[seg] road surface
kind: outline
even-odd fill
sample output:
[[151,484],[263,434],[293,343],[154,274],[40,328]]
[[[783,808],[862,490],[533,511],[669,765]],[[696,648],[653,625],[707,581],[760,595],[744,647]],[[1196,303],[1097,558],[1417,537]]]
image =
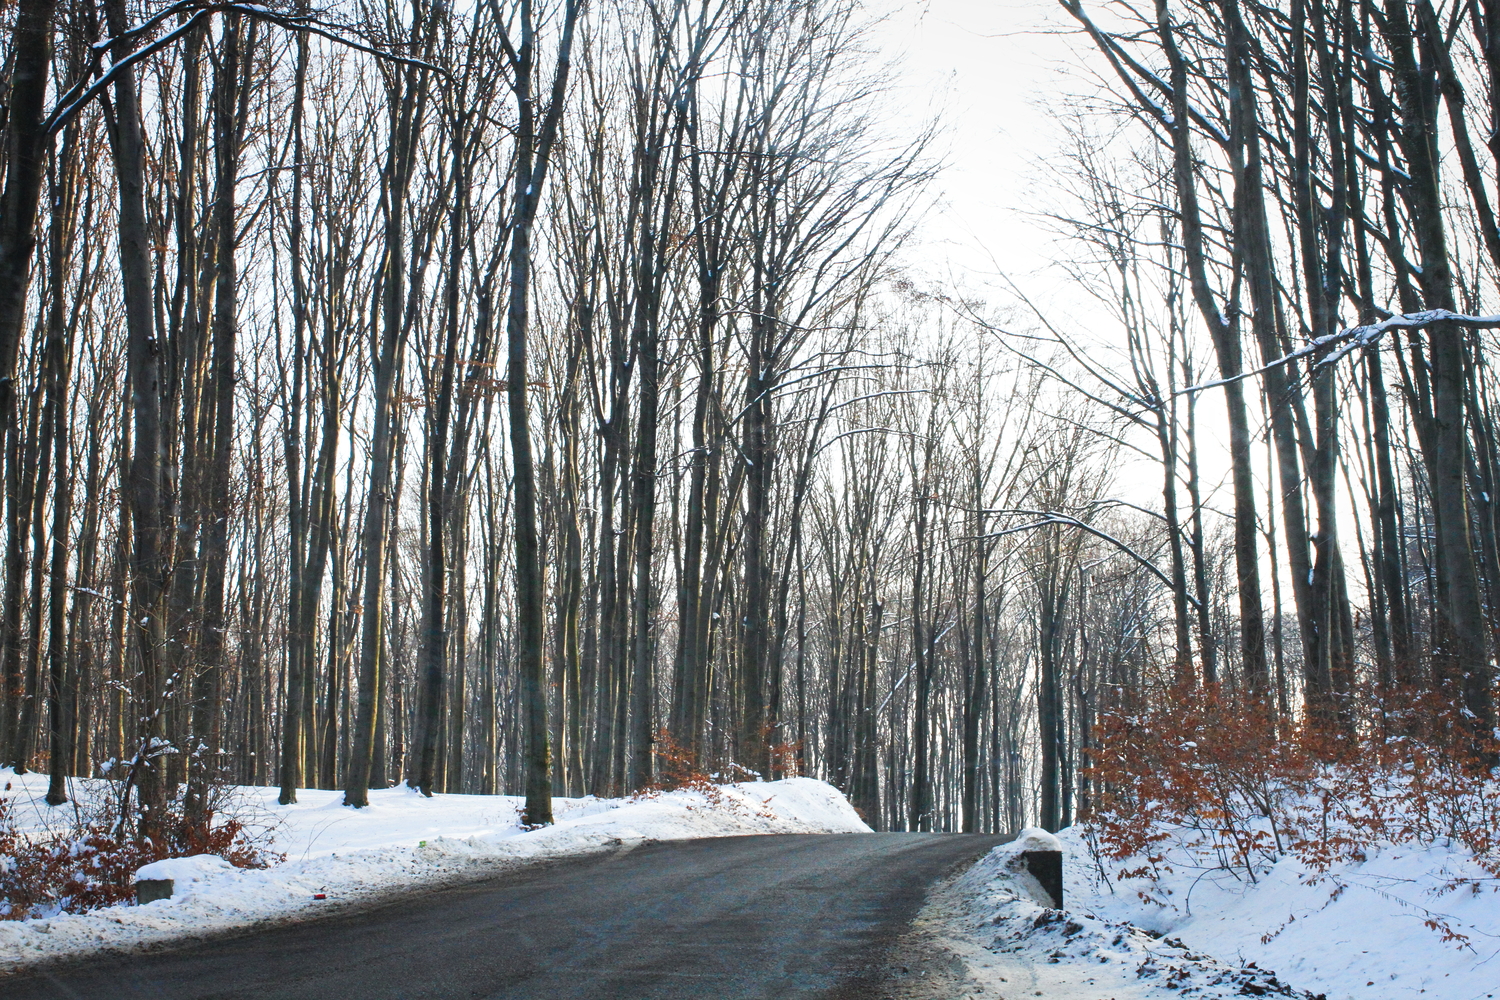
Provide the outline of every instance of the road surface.
[[373,908],[153,954],[61,966],[0,980],[4,1000],[129,1000],[460,1000],[772,1000],[874,1000],[907,996],[890,953],[935,881],[976,859],[1004,837],[943,834],[855,834],[739,837],[656,844],[517,870],[457,887],[405,895]]

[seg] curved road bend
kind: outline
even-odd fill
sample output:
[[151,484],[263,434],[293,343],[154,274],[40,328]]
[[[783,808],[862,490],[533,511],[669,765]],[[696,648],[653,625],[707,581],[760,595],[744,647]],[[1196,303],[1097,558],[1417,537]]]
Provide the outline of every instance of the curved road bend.
[[657,844],[512,872],[458,887],[411,894],[369,909],[149,955],[103,959],[0,980],[4,1000],[128,1000],[406,1000],[448,998],[510,1000],[724,1000],[819,998],[842,1000],[893,995],[880,968],[883,956],[906,928],[933,883],[1006,838],[983,835],[927,834],[855,834],[739,837]]

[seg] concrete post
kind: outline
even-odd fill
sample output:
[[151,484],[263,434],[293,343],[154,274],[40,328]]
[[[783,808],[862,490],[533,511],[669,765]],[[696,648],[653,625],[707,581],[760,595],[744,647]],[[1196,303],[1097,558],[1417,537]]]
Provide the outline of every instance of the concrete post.
[[1022,853],[1026,868],[1051,898],[1053,909],[1064,909],[1062,863],[1062,852],[1058,850],[1029,850]]
[[137,905],[142,905],[159,900],[169,898],[173,895],[174,879],[142,879],[135,882]]

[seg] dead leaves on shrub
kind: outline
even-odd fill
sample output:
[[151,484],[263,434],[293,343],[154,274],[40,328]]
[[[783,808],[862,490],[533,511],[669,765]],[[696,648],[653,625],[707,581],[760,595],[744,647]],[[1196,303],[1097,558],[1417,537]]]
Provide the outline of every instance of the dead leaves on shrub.
[[64,831],[27,834],[17,830],[11,801],[0,793],[0,919],[19,919],[56,913],[79,913],[129,901],[134,896],[134,873],[140,866],[170,857],[214,854],[241,868],[264,868],[285,858],[272,852],[238,820],[210,817],[203,826],[188,825],[179,808],[169,812],[166,824],[171,836],[159,844],[123,835],[111,801],[107,795],[77,812],[75,822]]
[[[1148,883],[1141,898],[1169,906],[1161,878],[1171,871],[1164,845],[1175,840],[1206,864],[1252,881],[1280,858],[1292,855],[1309,870],[1311,882],[1326,876],[1335,865],[1362,862],[1381,846],[1449,844],[1462,850],[1485,875],[1481,877],[1450,876],[1439,891],[1500,889],[1500,787],[1487,765],[1500,747],[1477,744],[1471,729],[1444,704],[1427,696],[1390,699],[1386,719],[1399,719],[1402,731],[1395,735],[1373,723],[1350,732],[1288,725],[1260,705],[1199,687],[1176,690],[1149,708],[1124,708],[1102,715],[1087,771],[1096,792],[1087,830],[1102,860],[1135,863],[1116,876]],[[1438,916],[1426,922],[1445,942],[1466,943],[1466,938]]]

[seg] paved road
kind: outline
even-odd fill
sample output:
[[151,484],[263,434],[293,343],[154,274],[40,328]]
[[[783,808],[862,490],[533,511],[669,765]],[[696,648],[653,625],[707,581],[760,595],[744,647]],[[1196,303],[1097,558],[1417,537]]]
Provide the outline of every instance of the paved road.
[[414,894],[372,909],[153,955],[93,962],[0,981],[4,1000],[129,1000],[250,1000],[474,1000],[748,1000],[752,998],[850,1000],[901,995],[881,967],[888,948],[900,937],[932,883],[1004,839],[979,835],[857,834],[742,837],[661,844],[517,871],[460,887]]

